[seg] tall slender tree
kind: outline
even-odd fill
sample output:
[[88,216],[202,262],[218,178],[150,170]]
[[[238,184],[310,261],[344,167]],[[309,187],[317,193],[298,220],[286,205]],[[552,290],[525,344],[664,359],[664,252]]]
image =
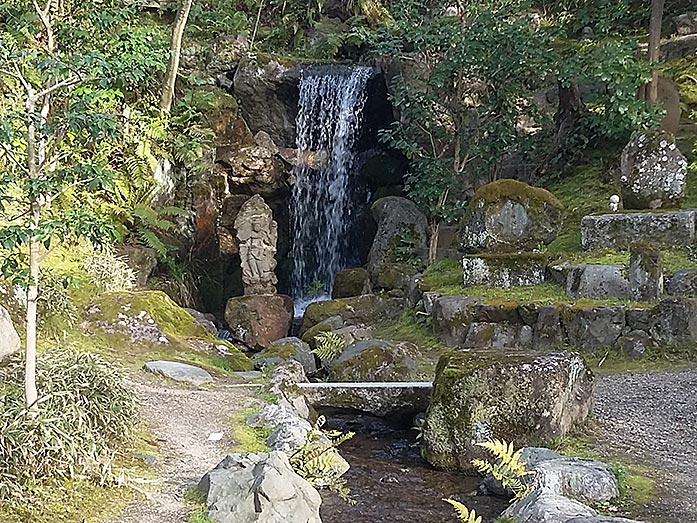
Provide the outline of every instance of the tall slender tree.
[[160,103],[160,108],[167,113],[171,111],[174,95],[176,80],[178,73],[181,54],[181,49],[183,38],[183,34],[187,23],[193,0],[182,0],[175,19],[171,37],[170,54],[168,65],[163,84]]
[[662,26],[663,15],[665,0],[652,0],[651,5],[651,9],[649,35],[649,44],[648,51],[649,61],[652,66],[652,79],[648,86],[647,101],[652,104],[656,104],[658,99],[658,71],[657,64],[660,60],[660,46]]

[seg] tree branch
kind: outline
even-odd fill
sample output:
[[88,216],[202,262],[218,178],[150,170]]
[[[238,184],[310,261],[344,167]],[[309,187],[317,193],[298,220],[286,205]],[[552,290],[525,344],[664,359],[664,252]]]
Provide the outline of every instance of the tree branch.
[[27,175],[29,175],[29,171],[27,167],[20,162],[6,144],[0,141],[0,145],[12,162],[21,170]]
[[82,78],[78,76],[72,76],[45,89],[37,93],[35,96],[36,99],[41,98],[52,93],[57,90],[77,84]]

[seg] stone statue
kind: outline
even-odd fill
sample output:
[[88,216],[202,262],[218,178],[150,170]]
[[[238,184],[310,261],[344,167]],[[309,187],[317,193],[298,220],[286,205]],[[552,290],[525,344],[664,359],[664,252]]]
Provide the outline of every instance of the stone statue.
[[609,200],[610,203],[609,206],[611,212],[616,212],[619,210],[620,198],[618,195],[612,195]]
[[235,227],[238,239],[245,295],[270,294],[276,294],[276,287],[277,279],[274,272],[276,265],[275,255],[277,251],[277,224],[273,219],[271,210],[266,204],[261,196],[255,195],[243,205],[235,221]]

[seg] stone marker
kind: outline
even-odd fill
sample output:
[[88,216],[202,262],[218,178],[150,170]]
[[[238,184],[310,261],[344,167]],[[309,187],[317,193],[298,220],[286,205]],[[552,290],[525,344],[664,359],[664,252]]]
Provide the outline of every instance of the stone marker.
[[178,382],[182,382],[197,385],[213,382],[213,377],[206,371],[198,367],[184,363],[168,361],[152,361],[145,363],[143,368],[147,371],[152,373],[161,375]]
[[572,267],[567,277],[566,293],[569,298],[575,300],[581,298],[601,299],[612,298],[630,299],[633,295],[627,275],[627,268],[623,265],[585,264],[581,264]]
[[239,252],[241,260],[244,289],[246,295],[266,294],[276,294],[277,277],[274,272],[276,265],[275,257],[277,250],[276,246],[278,237],[277,224],[273,219],[272,212],[261,196],[255,195],[244,203],[235,221],[235,226],[239,243]]
[[621,163],[620,185],[625,209],[645,209],[678,208],[684,195],[688,162],[676,146],[674,136],[664,131],[637,133],[622,152]]
[[647,244],[634,244],[631,249],[630,255],[629,276],[629,280],[633,298],[639,301],[656,301],[660,299],[663,294],[664,288],[663,261],[661,251]]

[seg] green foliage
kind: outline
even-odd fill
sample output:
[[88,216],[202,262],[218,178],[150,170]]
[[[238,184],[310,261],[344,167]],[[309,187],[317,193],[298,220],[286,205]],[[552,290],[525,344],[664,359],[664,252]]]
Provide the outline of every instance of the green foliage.
[[0,377],[4,384],[0,389],[0,499],[22,499],[31,488],[57,480],[78,478],[86,476],[100,484],[113,483],[117,478],[111,471],[111,464],[118,447],[130,439],[137,419],[135,398],[111,363],[94,354],[77,352],[72,350],[58,350],[40,355],[37,366],[37,381],[42,395],[38,401],[38,410],[35,414],[29,412],[24,404],[20,389],[23,378],[23,361],[14,359]]
[[136,274],[123,257],[117,256],[110,247],[106,247],[100,251],[94,251],[89,254],[84,261],[83,266],[92,284],[99,289],[109,292],[127,291],[133,289],[136,283]]
[[534,472],[526,470],[525,464],[520,461],[522,453],[522,449],[515,451],[513,444],[498,440],[493,440],[477,444],[489,451],[496,458],[496,463],[491,463],[487,461],[476,459],[472,462],[475,467],[480,473],[493,475],[495,479],[500,480],[504,488],[513,492],[515,499],[521,499],[527,496],[532,490],[533,486],[525,479],[529,476],[534,475]]
[[330,362],[339,356],[342,352],[345,346],[343,338],[339,335],[330,331],[320,333],[314,337],[316,348],[311,351],[319,357],[323,364]]
[[463,523],[482,523],[482,516],[477,516],[474,510],[470,511],[465,505],[455,500],[451,499],[442,499],[451,505],[455,510],[457,514],[458,520]]
[[331,430],[323,430],[326,420],[323,416],[319,416],[312,429],[308,434],[305,444],[291,455],[289,459],[291,465],[297,474],[304,478],[312,485],[317,488],[327,488],[338,494],[343,499],[348,501],[349,491],[345,481],[341,476],[343,460],[336,451],[337,447],[354,436],[353,432],[343,433]]
[[392,250],[394,261],[398,263],[404,263],[409,265],[418,267],[421,263],[420,259],[417,255],[417,245],[419,242],[416,233],[413,229],[410,228],[401,230],[399,234],[395,236],[393,240],[394,244]]
[[42,330],[50,334],[57,334],[66,329],[72,328],[79,321],[79,312],[70,295],[69,288],[74,285],[70,278],[61,276],[53,271],[47,269],[40,272],[39,284],[42,291],[38,301],[38,310],[42,320],[40,324]]

